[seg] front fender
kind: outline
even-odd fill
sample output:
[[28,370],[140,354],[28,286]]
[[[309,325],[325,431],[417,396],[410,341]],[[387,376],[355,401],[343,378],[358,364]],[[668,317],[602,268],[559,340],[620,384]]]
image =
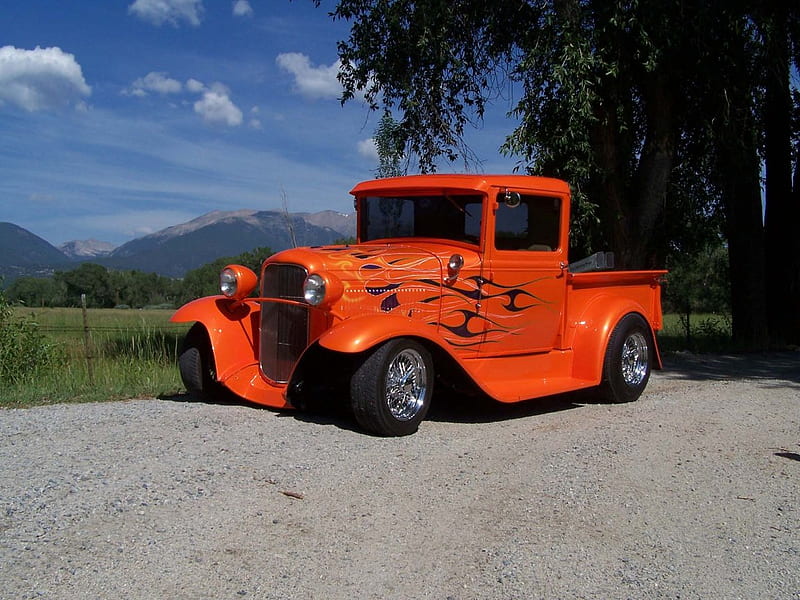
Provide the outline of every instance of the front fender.
[[437,334],[435,329],[418,321],[395,315],[383,314],[371,314],[348,319],[327,330],[318,340],[320,346],[330,350],[346,353],[356,353],[364,351],[392,338],[401,337],[413,337],[427,340],[443,348],[447,347],[446,342]]
[[217,380],[238,396],[259,404],[276,408],[291,408],[285,397],[286,385],[273,385],[261,376],[258,361],[260,310],[260,302],[249,299],[238,301],[221,296],[212,296],[195,300],[179,308],[170,319],[174,322],[199,322],[206,328],[211,344],[216,370]]
[[223,381],[231,373],[257,361],[258,340],[257,335],[260,316],[260,305],[253,301],[237,301],[221,296],[213,296],[196,299],[179,308],[173,315],[170,320],[174,322],[199,322],[207,329],[215,359],[218,380]]
[[197,299],[179,308],[171,318],[172,322],[197,322],[202,324],[208,333],[212,349],[217,380],[236,394],[253,402],[277,408],[289,407],[284,395],[285,385],[272,385],[261,376],[258,363],[258,335],[260,319],[260,303],[251,300],[237,301],[221,296],[214,296]]

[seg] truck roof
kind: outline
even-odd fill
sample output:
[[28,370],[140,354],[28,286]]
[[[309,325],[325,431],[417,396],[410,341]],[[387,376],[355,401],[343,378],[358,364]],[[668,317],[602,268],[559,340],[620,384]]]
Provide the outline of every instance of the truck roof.
[[355,196],[362,196],[370,193],[383,194],[388,192],[417,194],[429,192],[440,193],[445,190],[458,191],[488,192],[491,188],[510,188],[563,194],[569,192],[569,186],[565,181],[553,178],[523,175],[481,174],[432,174],[428,175],[413,175],[398,177],[377,179],[360,182],[349,192]]

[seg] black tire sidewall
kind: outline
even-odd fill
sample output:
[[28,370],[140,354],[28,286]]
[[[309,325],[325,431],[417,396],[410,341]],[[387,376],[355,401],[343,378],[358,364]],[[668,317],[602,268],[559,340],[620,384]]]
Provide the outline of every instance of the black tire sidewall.
[[[654,348],[650,329],[643,317],[636,313],[629,313],[620,320],[611,334],[606,351],[603,370],[603,382],[601,388],[602,395],[606,401],[616,403],[625,403],[637,400],[644,390],[649,380],[653,359]],[[636,333],[641,333],[646,341],[648,357],[647,364],[647,371],[643,379],[639,384],[632,386],[625,381],[622,374],[622,350],[627,338]]]
[[178,361],[180,376],[189,393],[202,397],[208,396],[214,391],[217,384],[212,374],[212,352],[209,337],[203,325],[196,323],[189,331],[184,339]]

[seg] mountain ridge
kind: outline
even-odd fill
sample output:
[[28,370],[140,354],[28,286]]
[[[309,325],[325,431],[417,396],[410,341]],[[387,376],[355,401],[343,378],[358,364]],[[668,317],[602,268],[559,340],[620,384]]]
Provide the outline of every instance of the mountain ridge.
[[148,235],[133,239],[117,247],[109,243],[95,240],[74,240],[57,247],[29,231],[12,223],[0,223],[0,275],[7,283],[20,276],[47,276],[58,270],[68,270],[82,262],[94,262],[113,269],[136,270],[179,278],[188,271],[224,256],[234,256],[258,247],[269,247],[274,253],[293,246],[327,245],[338,239],[355,236],[355,215],[328,210],[311,213],[288,213],[271,210],[241,209],[232,211],[213,211],[186,222],[168,227]]

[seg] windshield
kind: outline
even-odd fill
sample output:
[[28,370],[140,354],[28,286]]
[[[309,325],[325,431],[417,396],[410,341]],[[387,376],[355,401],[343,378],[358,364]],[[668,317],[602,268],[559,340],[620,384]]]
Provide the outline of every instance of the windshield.
[[482,205],[482,196],[478,195],[444,195],[412,196],[368,197],[362,199],[360,211],[360,238],[362,242],[380,239],[416,237],[435,238],[478,244],[481,227]]

